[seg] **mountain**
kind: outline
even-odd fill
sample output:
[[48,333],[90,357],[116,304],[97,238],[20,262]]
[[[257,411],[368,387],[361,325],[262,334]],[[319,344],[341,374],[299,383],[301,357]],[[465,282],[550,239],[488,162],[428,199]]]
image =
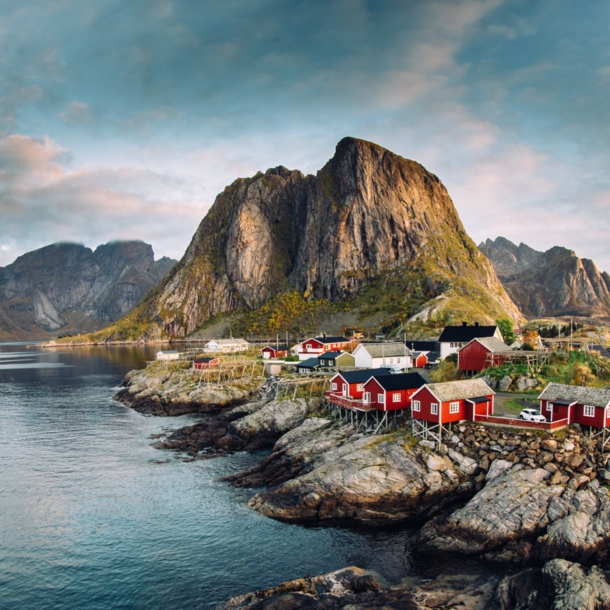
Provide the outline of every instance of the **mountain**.
[[[304,333],[315,326],[327,330],[345,315],[357,324],[385,325],[395,334],[407,324],[442,324],[449,319],[490,321],[502,315],[520,319],[520,315],[498,280],[492,267],[467,235],[447,191],[438,178],[416,162],[407,160],[373,143],[347,137],[338,143],[334,157],[314,176],[280,166],[234,182],[219,195],[198,228],[182,260],[156,289],[126,318],[96,336],[95,340],[174,337],[186,337],[222,315],[233,311],[234,328],[241,332],[277,332],[292,328]],[[314,318],[321,311],[327,318]]]
[[43,338],[60,330],[63,335],[96,330],[128,313],[145,294],[166,276],[176,261],[165,257],[155,262],[152,247],[140,241],[124,241],[101,245],[94,251],[80,244],[68,243],[57,243],[22,255],[11,264],[0,269],[0,338]]
[[605,272],[600,272],[593,261],[579,258],[572,250],[556,246],[544,252],[537,251],[522,243],[518,246],[503,237],[499,237],[494,241],[489,239],[479,245],[479,249],[492,263],[498,276],[513,300],[524,315],[533,317],[550,316],[610,316],[610,276]]

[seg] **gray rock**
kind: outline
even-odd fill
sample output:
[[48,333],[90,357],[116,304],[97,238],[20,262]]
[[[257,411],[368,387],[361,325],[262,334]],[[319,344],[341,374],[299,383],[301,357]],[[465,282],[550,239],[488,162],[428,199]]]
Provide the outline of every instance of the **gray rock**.
[[497,477],[502,475],[508,470],[513,467],[513,463],[503,460],[496,459],[492,462],[485,478],[488,481],[490,481]]
[[458,468],[463,472],[468,475],[472,475],[476,474],[479,468],[477,462],[473,459],[463,455],[453,450],[449,450],[448,455],[452,460],[458,464]]
[[508,389],[511,385],[513,381],[513,380],[510,376],[506,375],[499,381],[498,386],[498,390],[501,391],[507,391]]

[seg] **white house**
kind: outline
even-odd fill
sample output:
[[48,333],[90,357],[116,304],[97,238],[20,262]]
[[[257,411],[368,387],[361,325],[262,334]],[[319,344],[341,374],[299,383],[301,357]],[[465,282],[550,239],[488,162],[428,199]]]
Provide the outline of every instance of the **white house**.
[[250,343],[243,339],[219,339],[217,340],[212,340],[207,343],[205,347],[205,352],[212,352],[216,353],[221,352],[238,352],[247,351],[250,347]]
[[412,366],[410,350],[402,343],[367,343],[361,344],[354,350],[353,355],[355,359],[355,367],[360,368],[373,368],[396,367],[402,369],[409,368]]
[[159,360],[178,360],[179,358],[179,352],[176,350],[167,350],[165,351],[160,351],[156,353],[156,359]]
[[461,326],[446,326],[439,338],[440,348],[440,359],[443,360],[450,355],[457,352],[468,343],[474,339],[481,338],[494,337],[503,343],[503,338],[497,325],[481,326],[477,321],[473,326],[469,326],[465,321]]

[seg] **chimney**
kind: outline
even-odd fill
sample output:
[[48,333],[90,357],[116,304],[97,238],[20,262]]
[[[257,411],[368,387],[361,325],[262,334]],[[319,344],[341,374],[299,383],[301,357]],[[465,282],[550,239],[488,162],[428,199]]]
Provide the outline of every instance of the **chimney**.
[[326,334],[324,331],[323,336],[324,341],[326,338]]
[[468,326],[468,322],[467,321],[463,321],[462,324],[463,327],[467,327]]
[[479,322],[477,321],[473,324],[477,327],[479,326]]

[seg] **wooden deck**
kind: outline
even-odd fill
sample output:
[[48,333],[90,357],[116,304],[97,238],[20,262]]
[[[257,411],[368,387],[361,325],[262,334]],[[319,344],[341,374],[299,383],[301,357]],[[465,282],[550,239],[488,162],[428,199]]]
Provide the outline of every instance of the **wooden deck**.
[[372,405],[364,404],[361,399],[356,399],[345,397],[341,395],[330,392],[327,395],[328,400],[333,404],[349,410],[366,411],[372,411],[377,410]]
[[498,426],[522,428],[536,429],[550,431],[555,431],[564,428],[568,425],[568,419],[563,419],[551,422],[537,422],[529,421],[518,418],[514,418],[494,416],[489,416],[477,415],[475,423]]

